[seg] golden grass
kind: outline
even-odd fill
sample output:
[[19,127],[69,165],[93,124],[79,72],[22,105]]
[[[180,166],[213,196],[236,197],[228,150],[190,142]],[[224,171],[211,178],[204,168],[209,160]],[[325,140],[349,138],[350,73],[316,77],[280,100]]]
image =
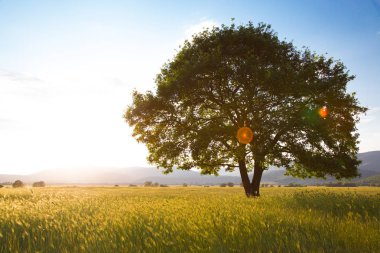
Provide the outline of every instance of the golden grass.
[[380,188],[361,187],[357,188],[332,188],[318,187],[296,188],[262,188],[262,197],[255,199],[249,199],[244,196],[242,188],[200,187],[177,187],[159,188],[129,187],[48,187],[28,189],[0,189],[0,252],[238,252],[380,252]]

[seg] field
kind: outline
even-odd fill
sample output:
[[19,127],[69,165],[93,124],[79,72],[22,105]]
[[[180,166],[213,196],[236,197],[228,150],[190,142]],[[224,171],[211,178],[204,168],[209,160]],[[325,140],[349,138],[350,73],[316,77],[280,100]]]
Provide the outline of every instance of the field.
[[262,197],[256,199],[249,199],[244,196],[242,188],[200,187],[172,187],[162,188],[126,187],[49,187],[45,188],[16,189],[4,188],[0,189],[0,252],[198,252],[380,252],[380,188],[262,188]]

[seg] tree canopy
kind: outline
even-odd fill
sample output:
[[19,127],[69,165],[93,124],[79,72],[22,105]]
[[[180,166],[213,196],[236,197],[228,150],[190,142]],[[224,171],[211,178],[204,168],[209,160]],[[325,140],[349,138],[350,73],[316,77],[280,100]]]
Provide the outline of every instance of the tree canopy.
[[[152,92],[141,93],[134,91],[132,104],[128,107],[124,116],[129,125],[133,127],[133,137],[147,146],[149,152],[148,161],[170,173],[173,168],[187,170],[191,168],[199,168],[203,174],[217,174],[222,169],[230,171],[239,169],[247,196],[258,196],[262,172],[271,165],[285,167],[289,175],[301,177],[323,177],[330,175],[339,178],[348,178],[358,176],[358,135],[356,127],[360,113],[367,111],[359,103],[354,93],[348,93],[346,89],[347,83],[353,79],[342,62],[312,52],[308,49],[299,50],[291,42],[281,41],[269,25],[261,23],[256,26],[251,23],[239,26],[234,25],[215,27],[194,35],[191,41],[186,41],[174,58],[165,64],[156,78],[156,89]],[[240,143],[237,138],[237,131],[243,127],[249,127],[253,133],[253,140],[247,144]],[[254,175],[251,182],[248,176],[248,172],[254,170]]]

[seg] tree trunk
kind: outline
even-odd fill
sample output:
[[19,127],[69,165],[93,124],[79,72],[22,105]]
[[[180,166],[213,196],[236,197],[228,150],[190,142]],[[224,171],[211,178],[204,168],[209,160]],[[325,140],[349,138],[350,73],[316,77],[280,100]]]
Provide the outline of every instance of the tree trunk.
[[245,160],[240,160],[239,163],[239,169],[243,185],[245,192],[248,198],[250,196],[251,192],[251,186],[247,171],[246,164]]
[[262,176],[264,170],[259,162],[255,162],[254,169],[254,173],[253,178],[251,183],[250,181],[246,167],[246,163],[245,160],[240,160],[239,163],[239,169],[244,189],[247,197],[256,197],[260,196],[260,191],[259,193],[260,188],[260,184]]
[[259,193],[260,188],[260,184],[263,172],[264,171],[261,165],[260,164],[255,162],[254,169],[254,174],[251,185],[251,189],[250,196],[256,197],[260,196],[260,191]]

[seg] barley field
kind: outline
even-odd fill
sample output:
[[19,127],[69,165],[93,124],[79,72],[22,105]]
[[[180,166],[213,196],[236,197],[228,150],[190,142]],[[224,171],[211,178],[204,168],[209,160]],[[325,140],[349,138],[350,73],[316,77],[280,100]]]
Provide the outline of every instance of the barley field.
[[18,189],[4,188],[0,189],[0,252],[158,252],[380,252],[380,188],[314,188],[310,187],[298,188],[262,188],[262,197],[254,199],[245,198],[241,187],[226,188],[216,187],[168,187],[164,188],[130,187],[48,187]]

